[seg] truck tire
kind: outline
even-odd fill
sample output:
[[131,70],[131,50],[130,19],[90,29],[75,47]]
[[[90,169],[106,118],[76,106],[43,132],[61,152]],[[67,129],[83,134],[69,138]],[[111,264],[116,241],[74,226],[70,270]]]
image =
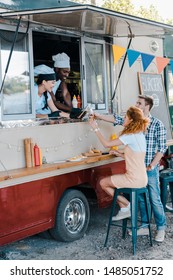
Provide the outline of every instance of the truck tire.
[[76,240],[82,238],[86,231],[87,230],[90,218],[90,210],[89,205],[87,199],[84,194],[80,191],[72,189],[65,191],[61,199],[57,208],[54,228],[50,229],[49,231],[52,236],[55,240],[67,242],[71,242]]

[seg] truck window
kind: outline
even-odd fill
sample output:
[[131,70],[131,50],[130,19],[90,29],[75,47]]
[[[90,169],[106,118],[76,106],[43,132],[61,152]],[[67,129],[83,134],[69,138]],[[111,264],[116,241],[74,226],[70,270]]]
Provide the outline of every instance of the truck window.
[[[32,107],[31,106],[31,92],[30,87],[29,68],[29,64],[28,51],[26,41],[26,37],[23,33],[19,33],[14,48],[9,65],[8,70],[6,74],[3,88],[1,96],[1,111],[2,119],[5,120],[23,119],[25,114],[26,119],[27,114],[31,114]],[[1,71],[1,81],[3,80],[6,69],[9,56],[14,36],[14,32],[8,31],[0,30],[0,57],[1,65],[0,63]]]
[[95,42],[85,42],[85,56],[86,78],[86,94],[87,98],[86,103],[91,105],[92,109],[98,110],[107,111],[107,93],[105,77],[106,75],[106,67],[104,46],[103,42],[99,43]]

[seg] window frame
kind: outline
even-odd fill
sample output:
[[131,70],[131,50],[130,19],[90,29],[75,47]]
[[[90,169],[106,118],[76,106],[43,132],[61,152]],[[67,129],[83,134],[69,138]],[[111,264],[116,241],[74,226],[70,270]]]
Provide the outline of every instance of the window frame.
[[[106,44],[104,40],[98,39],[89,38],[84,36],[84,37],[81,38],[81,46],[82,54],[81,52],[82,64],[82,68],[81,66],[82,71],[82,75],[83,93],[84,91],[83,98],[83,103],[85,108],[87,105],[87,85],[86,74],[86,70],[85,51],[85,43],[98,44],[102,45],[103,49],[103,66],[106,66],[102,68],[103,78],[103,86],[105,94],[104,99],[105,97],[105,109],[95,109],[96,112],[104,113],[102,114],[108,113],[109,109],[108,108],[108,89],[107,76],[107,72],[106,53]],[[91,106],[92,108],[92,105]]]
[[[33,70],[33,60],[32,41],[32,31],[33,30],[29,29],[26,36],[23,40],[25,40],[25,43],[28,48],[28,55],[29,75],[30,92],[31,104],[31,113],[26,113],[20,114],[22,113],[14,114],[13,113],[6,115],[8,114],[4,114],[3,94],[3,89],[0,97],[1,107],[1,117],[0,115],[1,121],[9,121],[22,120],[26,120],[35,119],[35,107],[33,95],[34,90],[33,92],[34,86],[33,88],[34,83]],[[15,27],[13,26],[7,28],[7,26],[2,24],[0,30],[5,31],[11,32],[15,32]],[[25,34],[26,32],[26,28],[20,27],[20,29],[19,33],[22,34],[22,33]],[[0,77],[0,81],[2,85],[2,82],[4,77],[1,72]],[[2,63],[0,58],[0,69],[2,69]],[[0,45],[0,52],[1,50],[1,43]]]

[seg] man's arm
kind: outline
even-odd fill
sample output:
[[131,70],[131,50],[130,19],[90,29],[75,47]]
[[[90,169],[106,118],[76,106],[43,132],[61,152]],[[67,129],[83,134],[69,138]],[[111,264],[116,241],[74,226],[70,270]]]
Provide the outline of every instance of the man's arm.
[[152,161],[147,168],[147,170],[150,170],[158,164],[165,153],[167,149],[166,142],[166,129],[162,122],[160,121],[159,120],[156,126],[155,135],[155,136],[157,140],[157,151]]
[[72,108],[73,107],[72,104],[71,96],[68,90],[67,85],[65,82],[62,82],[60,86],[62,91],[62,95],[65,103],[68,107]]
[[147,165],[147,171],[152,170],[152,168],[154,168],[160,161],[163,156],[163,153],[159,152],[157,152],[154,157],[152,161],[149,165],[148,167]]
[[60,110],[67,112],[71,112],[72,107],[70,107],[67,105],[63,104],[56,100],[55,96],[53,92],[50,93],[50,94],[54,103],[57,109],[58,108]]
[[116,114],[110,115],[102,115],[94,112],[94,118],[100,120],[101,120],[112,123],[115,125],[122,125],[124,121],[124,118]]
[[103,115],[96,113],[94,113],[94,118],[100,120],[102,120],[107,122],[114,123],[115,120],[113,115]]
[[70,112],[71,112],[72,106],[71,96],[68,90],[67,86],[65,82],[61,82],[61,85],[60,85],[62,92],[62,94],[64,101],[65,104],[61,103],[60,102],[56,100],[55,94],[52,91],[50,94],[55,105],[58,109],[63,111]]

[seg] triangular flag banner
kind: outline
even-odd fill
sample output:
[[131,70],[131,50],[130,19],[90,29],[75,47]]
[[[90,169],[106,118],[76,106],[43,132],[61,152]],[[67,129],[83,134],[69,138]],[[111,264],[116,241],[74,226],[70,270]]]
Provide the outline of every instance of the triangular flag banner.
[[127,48],[127,53],[128,57],[129,67],[131,67],[135,61],[136,61],[140,54],[140,52],[134,50],[128,49]]
[[124,54],[125,54],[126,50],[125,48],[115,45],[112,45],[114,59],[114,63],[115,65]]
[[145,71],[150,64],[154,58],[155,56],[143,53],[141,53],[142,62],[144,73]]
[[170,60],[171,70],[173,75],[173,60]]
[[155,58],[156,62],[159,75],[165,67],[166,67],[170,60],[170,59],[162,57],[157,57]]

